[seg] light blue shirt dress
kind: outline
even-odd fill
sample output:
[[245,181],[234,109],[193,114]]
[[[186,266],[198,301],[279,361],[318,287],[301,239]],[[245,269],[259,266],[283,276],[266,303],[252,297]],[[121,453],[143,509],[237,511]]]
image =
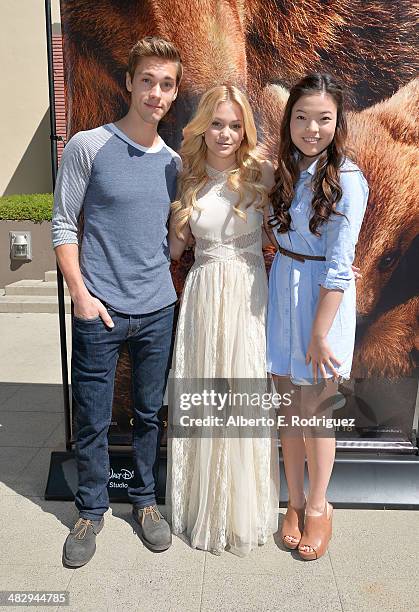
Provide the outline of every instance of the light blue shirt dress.
[[275,231],[278,244],[287,250],[306,255],[326,256],[326,261],[311,261],[299,262],[277,252],[270,272],[267,332],[267,368],[270,373],[290,377],[294,384],[312,384],[313,379],[311,362],[307,367],[305,361],[321,286],[327,289],[343,290],[343,298],[327,338],[332,351],[342,365],[336,369],[343,379],[350,378],[354,346],[356,318],[356,292],[354,275],[351,266],[354,259],[355,248],[365,211],[369,192],[368,185],[360,169],[351,160],[346,160],[341,169],[340,179],[343,195],[335,209],[346,216],[332,214],[327,222],[319,228],[321,236],[317,237],[309,229],[309,221],[312,215],[312,195],[311,182],[317,165],[317,160],[301,173],[295,187],[295,193],[290,209],[292,230],[282,234]]

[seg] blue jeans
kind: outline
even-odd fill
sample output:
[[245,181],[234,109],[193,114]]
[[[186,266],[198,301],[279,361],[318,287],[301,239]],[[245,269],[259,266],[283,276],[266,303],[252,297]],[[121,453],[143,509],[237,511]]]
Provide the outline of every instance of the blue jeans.
[[127,341],[132,363],[132,373],[134,416],[133,441],[134,469],[134,485],[128,488],[129,499],[137,507],[142,508],[156,503],[155,493],[161,431],[158,412],[162,404],[169,369],[174,309],[173,304],[158,311],[143,315],[124,315],[107,308],[115,326],[111,329],[105,326],[101,319],[85,320],[73,317],[72,354],[72,390],[76,421],[77,434],[75,447],[79,481],[75,503],[81,517],[97,521],[110,506],[107,488],[110,468],[108,450],[108,430],[111,423],[115,372],[120,348],[123,342]]

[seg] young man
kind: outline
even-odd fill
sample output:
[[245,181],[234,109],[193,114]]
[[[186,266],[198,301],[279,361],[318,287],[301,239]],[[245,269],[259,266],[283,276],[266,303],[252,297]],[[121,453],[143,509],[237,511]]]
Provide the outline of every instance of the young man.
[[[127,340],[131,356],[135,415],[133,435],[135,481],[128,491],[143,542],[154,551],[166,550],[171,544],[170,528],[156,506],[155,481],[160,439],[158,412],[161,406],[168,372],[174,308],[176,297],[169,270],[170,262],[166,226],[171,202],[175,197],[180,157],[166,145],[156,132],[158,124],[176,98],[182,74],[182,65],[178,51],[170,42],[154,37],[147,37],[134,45],[129,57],[126,86],[132,97],[128,114],[117,122],[76,134],[66,146],[58,175],[54,201],[52,236],[58,262],[67,283],[74,305],[72,359],[72,389],[77,428],[76,453],[79,483],[75,501],[80,517],[64,543],[63,561],[67,566],[80,567],[93,557],[96,547],[95,538],[104,525],[103,516],[109,506],[107,487],[109,468],[107,436],[112,414],[113,386],[118,353],[122,343]],[[84,229],[79,255],[78,218],[83,208]]]

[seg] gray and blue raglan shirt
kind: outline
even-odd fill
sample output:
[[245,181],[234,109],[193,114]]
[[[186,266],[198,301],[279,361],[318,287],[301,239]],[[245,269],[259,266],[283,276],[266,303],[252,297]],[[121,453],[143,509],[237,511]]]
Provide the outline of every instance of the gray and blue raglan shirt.
[[129,314],[145,314],[161,309],[177,300],[170,273],[170,258],[167,235],[167,223],[171,201],[175,199],[177,174],[180,168],[180,157],[161,140],[151,148],[144,148],[131,140],[112,123],[92,130],[80,132],[71,138],[65,148],[57,178],[52,225],[53,248],[68,243],[78,244],[78,218],[83,208],[84,225],[80,256],[80,269],[87,289],[118,312]]

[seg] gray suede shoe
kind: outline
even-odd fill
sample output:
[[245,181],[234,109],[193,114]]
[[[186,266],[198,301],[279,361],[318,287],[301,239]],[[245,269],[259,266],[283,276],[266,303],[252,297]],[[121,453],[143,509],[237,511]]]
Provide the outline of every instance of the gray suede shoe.
[[172,539],[170,527],[158,509],[156,505],[141,508],[133,508],[133,516],[135,520],[139,525],[138,535],[146,547],[153,551],[159,552],[167,550],[172,545]]
[[96,550],[96,535],[102,530],[104,523],[104,517],[97,521],[80,518],[78,520],[68,536],[65,542],[63,550],[63,562],[65,566],[77,568],[85,565],[93,556]]

